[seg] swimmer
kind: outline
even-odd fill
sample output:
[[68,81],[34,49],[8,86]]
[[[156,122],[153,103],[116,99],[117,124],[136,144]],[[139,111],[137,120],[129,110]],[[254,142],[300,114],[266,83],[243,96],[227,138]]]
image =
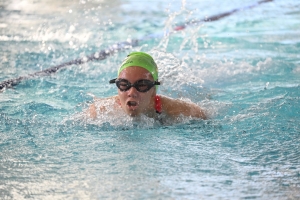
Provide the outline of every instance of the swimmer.
[[[116,84],[118,91],[118,95],[106,99],[112,100],[114,109],[119,109],[132,117],[136,117],[142,115],[144,115],[151,118],[158,119],[158,116],[164,116],[168,118],[176,119],[177,117],[182,116],[205,119],[207,118],[205,113],[197,104],[167,97],[162,95],[157,95],[157,90],[160,83],[158,80],[158,69],[155,62],[151,56],[143,52],[132,52],[124,60],[119,69],[117,78],[110,80],[109,83]],[[104,99],[95,99],[94,103],[89,106],[88,115],[95,120],[97,117],[97,113],[102,113],[107,110],[105,106],[96,106]]]

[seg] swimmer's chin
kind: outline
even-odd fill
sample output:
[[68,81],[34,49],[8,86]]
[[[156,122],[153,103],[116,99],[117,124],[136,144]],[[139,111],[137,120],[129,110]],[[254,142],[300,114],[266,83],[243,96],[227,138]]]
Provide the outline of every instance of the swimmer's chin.
[[134,112],[130,112],[127,114],[131,117],[139,117],[141,115],[138,113]]
[[141,114],[138,110],[137,108],[128,108],[127,110],[127,114],[131,117],[136,117],[141,115]]

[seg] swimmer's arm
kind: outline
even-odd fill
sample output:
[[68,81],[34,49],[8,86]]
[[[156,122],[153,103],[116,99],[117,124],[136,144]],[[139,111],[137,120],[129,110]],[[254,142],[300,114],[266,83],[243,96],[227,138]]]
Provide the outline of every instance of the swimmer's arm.
[[176,117],[182,115],[187,116],[204,119],[207,119],[207,117],[205,113],[197,104],[176,99],[172,99],[167,97],[162,97],[162,106],[164,111],[169,115],[173,117]]
[[90,118],[95,119],[97,116],[96,108],[95,103],[94,103],[90,105],[87,111],[87,114]]

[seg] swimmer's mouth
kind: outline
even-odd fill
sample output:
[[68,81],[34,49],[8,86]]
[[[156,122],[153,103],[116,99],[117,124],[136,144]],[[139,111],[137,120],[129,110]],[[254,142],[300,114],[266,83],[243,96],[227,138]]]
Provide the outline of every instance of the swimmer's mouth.
[[138,103],[134,101],[129,101],[127,102],[127,106],[128,106],[132,108],[136,108],[138,105]]

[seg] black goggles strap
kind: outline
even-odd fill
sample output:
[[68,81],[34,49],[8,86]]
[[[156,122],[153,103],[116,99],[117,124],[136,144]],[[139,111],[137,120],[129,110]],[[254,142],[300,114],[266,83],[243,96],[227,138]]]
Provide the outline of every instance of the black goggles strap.
[[116,83],[116,79],[118,78],[116,78],[109,81],[110,84]]

